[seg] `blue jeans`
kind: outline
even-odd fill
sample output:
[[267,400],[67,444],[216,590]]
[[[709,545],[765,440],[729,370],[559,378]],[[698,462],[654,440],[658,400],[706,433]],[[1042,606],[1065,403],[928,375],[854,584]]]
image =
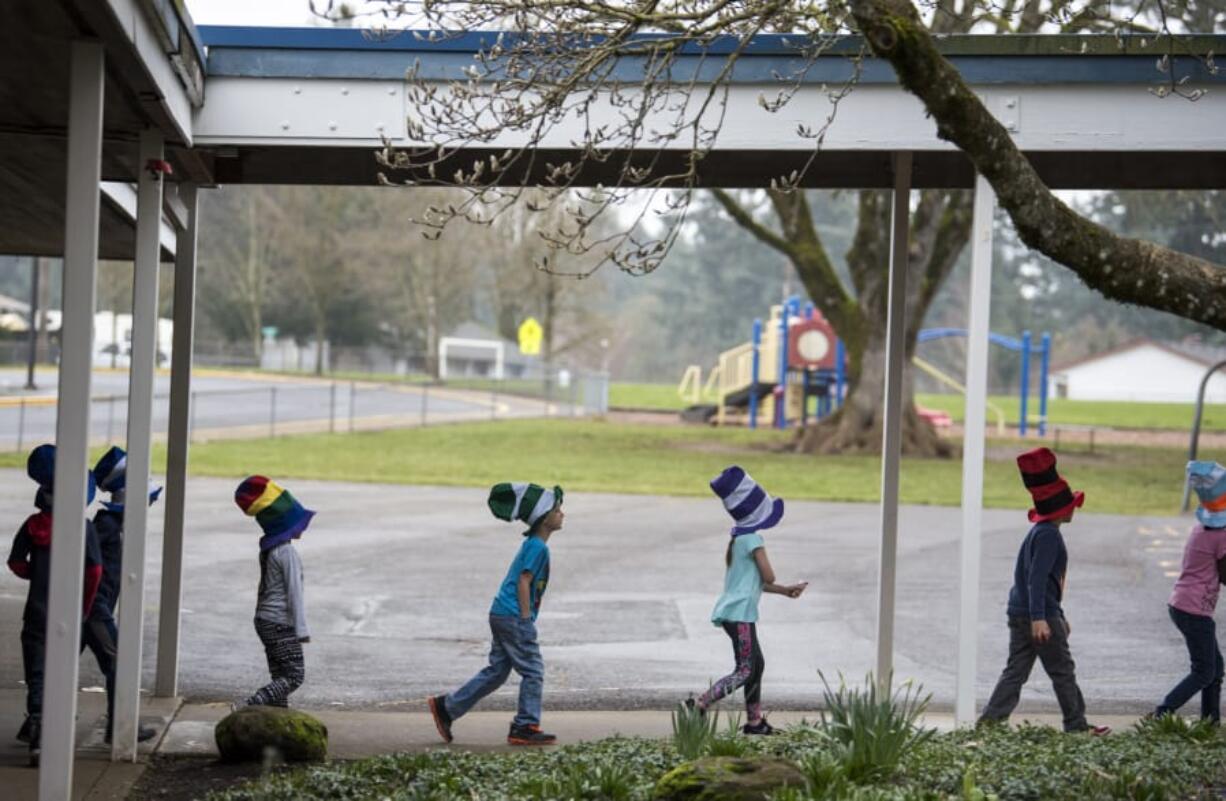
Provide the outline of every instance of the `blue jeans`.
[[535,625],[532,620],[513,616],[489,615],[489,621],[492,638],[488,665],[459,689],[447,696],[444,701],[449,716],[454,720],[464,715],[480,700],[503,685],[513,668],[521,677],[517,713],[512,724],[516,726],[536,725],[540,724],[544,673],[544,663],[540,652]]
[[1170,617],[1185,639],[1191,661],[1191,671],[1168,694],[1154,712],[1158,715],[1175,712],[1197,693],[1201,693],[1201,718],[1211,720],[1215,723],[1220,721],[1221,690],[1224,672],[1223,658],[1216,639],[1215,622],[1211,616],[1194,615],[1169,606]]

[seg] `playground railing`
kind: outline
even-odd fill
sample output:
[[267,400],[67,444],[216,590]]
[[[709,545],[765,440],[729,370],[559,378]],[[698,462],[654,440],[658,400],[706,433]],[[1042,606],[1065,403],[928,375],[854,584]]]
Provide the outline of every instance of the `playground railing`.
[[702,369],[700,365],[689,365],[686,369],[678,386],[678,394],[681,399],[691,404],[700,402],[702,390],[702,379],[701,375]]

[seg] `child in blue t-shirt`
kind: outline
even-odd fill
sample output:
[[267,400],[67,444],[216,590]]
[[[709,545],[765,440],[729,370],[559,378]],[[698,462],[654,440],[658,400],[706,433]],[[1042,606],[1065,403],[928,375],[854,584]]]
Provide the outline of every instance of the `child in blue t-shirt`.
[[775,583],[775,575],[767,557],[762,536],[756,532],[775,526],[782,518],[784,506],[782,499],[773,499],[740,467],[732,466],[710,482],[711,489],[719,496],[734,522],[725,558],[727,566],[723,592],[717,601],[711,619],[713,624],[722,627],[732,641],[735,664],[734,671],[716,682],[695,701],[686,701],[704,712],[708,707],[743,686],[748,720],[741,731],[751,735],[769,735],[775,732],[762,713],[760,698],[762,676],[765,664],[757,636],[758,602],[763,591],[798,599],[807,586],[807,582],[785,585]]
[[564,516],[561,507],[563,492],[557,485],[550,491],[536,484],[502,483],[491,488],[488,505],[497,518],[509,521],[520,520],[528,525],[524,540],[499,588],[490,610],[491,647],[488,665],[454,693],[430,697],[428,704],[440,736],[448,743],[452,741],[451,725],[470,710],[478,701],[503,685],[513,669],[521,676],[518,709],[507,738],[510,745],[549,745],[557,741],[555,736],[540,729],[544,666],[538,643],[535,622],[549,578],[550,560],[548,541],[553,533],[562,528]]

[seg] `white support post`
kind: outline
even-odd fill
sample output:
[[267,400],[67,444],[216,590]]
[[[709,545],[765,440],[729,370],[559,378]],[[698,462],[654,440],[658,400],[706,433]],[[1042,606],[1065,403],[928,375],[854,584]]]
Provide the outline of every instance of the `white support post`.
[[63,280],[63,320],[59,369],[51,568],[45,653],[39,791],[39,801],[67,801],[72,795],[85,540],[92,346],[99,225],[101,154],[104,93],[104,50],[100,43],[77,41],[72,44],[68,120],[66,205]]
[[906,286],[908,259],[909,209],[912,163],[912,155],[908,150],[894,154],[894,177],[888,295],[886,358],[884,393],[881,498],[881,544],[879,558],[879,586],[877,616],[877,650],[876,679],[880,689],[889,692],[893,667],[899,483],[903,414],[901,402],[906,330]]
[[962,519],[957,671],[955,701],[955,720],[958,725],[974,724],[976,712],[977,633],[981,559],[981,536],[989,343],[993,230],[994,193],[986,179],[979,175],[976,179],[972,226],[972,255],[969,297],[962,481]]
[[162,201],[162,173],[149,168],[150,164],[164,160],[163,136],[157,129],[146,129],[140,135],[138,198],[133,296],[132,348],[128,405],[126,497],[124,512],[124,539],[120,582],[119,637],[116,668],[112,753],[113,760],[135,761],[139,723],[148,510],[147,494],[150,476],[152,412],[158,321],[158,284],[160,261],[160,232]]
[[198,219],[197,187],[190,184],[180,185],[179,196],[186,209],[186,227],[177,237],[174,283],[173,338],[167,457],[162,567],[155,694],[160,697],[174,697],[177,692],[182,586],[186,477],[189,450],[192,355],[194,336],[194,313]]

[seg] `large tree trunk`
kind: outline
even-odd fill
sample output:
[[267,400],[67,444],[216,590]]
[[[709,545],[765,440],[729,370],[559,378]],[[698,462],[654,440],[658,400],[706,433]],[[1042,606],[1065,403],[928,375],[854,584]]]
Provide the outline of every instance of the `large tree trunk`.
[[[822,421],[801,429],[794,446],[798,452],[824,454],[849,453],[878,453],[881,449],[885,414],[884,397],[886,354],[885,330],[874,327],[865,344],[858,379],[850,386],[844,405],[834,414]],[[908,456],[935,458],[952,456],[953,449],[928,422],[917,414],[914,401],[913,370],[909,362],[904,363],[901,406],[903,415],[902,452]]]
[[910,0],[853,0],[850,9],[875,54],[890,61],[904,88],[916,95],[936,122],[938,136],[957,145],[994,188],[1001,206],[1010,216],[1021,238],[1027,245],[1075,271],[1087,285],[1114,300],[1165,311],[1226,331],[1226,270],[1208,261],[1142,240],[1119,236],[1078,214],[1053,195],[1013,141],[1008,131],[989,113],[955,68],[940,54]]

